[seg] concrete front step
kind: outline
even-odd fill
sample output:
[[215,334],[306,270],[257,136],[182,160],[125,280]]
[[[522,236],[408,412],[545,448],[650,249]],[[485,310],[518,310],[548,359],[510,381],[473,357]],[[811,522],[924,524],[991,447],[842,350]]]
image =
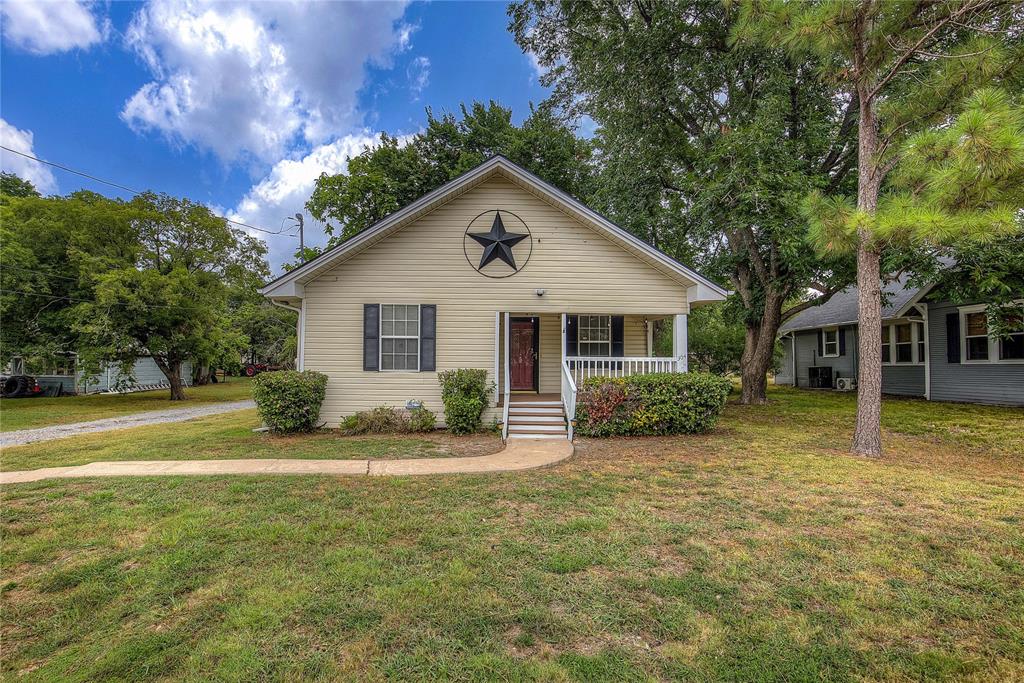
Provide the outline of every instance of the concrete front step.
[[566,429],[564,424],[523,424],[509,423],[509,432],[556,432],[565,433]]
[[565,423],[565,415],[509,415],[509,425],[517,425],[538,424],[544,422],[551,422],[561,424]]
[[551,439],[566,440],[567,436],[565,433],[560,434],[544,433],[510,433],[507,439]]
[[561,408],[564,404],[560,401],[512,401],[510,404],[510,408],[523,407],[556,407]]
[[564,415],[563,407],[514,407],[510,406],[509,411],[509,415]]

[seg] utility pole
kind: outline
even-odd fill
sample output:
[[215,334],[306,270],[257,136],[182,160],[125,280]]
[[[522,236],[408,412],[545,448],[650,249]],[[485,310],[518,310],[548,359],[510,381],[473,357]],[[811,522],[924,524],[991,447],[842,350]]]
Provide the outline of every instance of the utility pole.
[[300,242],[300,258],[302,262],[305,262],[304,243],[304,235],[303,231],[304,225],[304,218],[302,213],[295,213],[294,218],[298,226],[298,234]]

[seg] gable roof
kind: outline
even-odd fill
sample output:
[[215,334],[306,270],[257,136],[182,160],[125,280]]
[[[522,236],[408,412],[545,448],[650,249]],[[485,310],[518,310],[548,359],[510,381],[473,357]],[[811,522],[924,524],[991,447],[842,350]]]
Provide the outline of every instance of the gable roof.
[[621,247],[690,288],[690,303],[720,301],[728,295],[727,291],[622,228],[574,198],[500,155],[496,155],[470,170],[386,217],[358,234],[291,271],[271,281],[258,291],[269,298],[303,298],[302,286],[322,273],[372,245],[490,178],[499,174],[602,234]]
[[[806,309],[784,323],[779,330],[779,334],[801,330],[813,329],[825,326],[858,324],[858,290],[856,286],[852,286],[834,295],[824,304]],[[882,298],[883,304],[881,314],[883,320],[903,317],[911,304],[915,303],[919,294],[930,288],[913,287],[908,285],[909,276],[904,275],[896,280],[884,284],[882,288]]]

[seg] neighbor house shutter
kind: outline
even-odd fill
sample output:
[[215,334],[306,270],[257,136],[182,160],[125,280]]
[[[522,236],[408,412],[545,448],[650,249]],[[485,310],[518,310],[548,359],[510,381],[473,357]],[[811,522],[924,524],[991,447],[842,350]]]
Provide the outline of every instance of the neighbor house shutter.
[[846,356],[846,328],[841,326],[838,330],[838,334],[839,356]]
[[379,371],[379,341],[380,319],[380,304],[364,304],[363,363],[363,371]]
[[579,355],[578,348],[578,315],[568,315],[566,318],[566,355],[571,357]]
[[420,371],[435,371],[436,339],[436,305],[422,304],[420,308]]
[[817,329],[817,351],[818,357],[822,357],[824,354],[823,329]]
[[960,363],[961,359],[960,354],[960,318],[959,313],[950,313],[946,315],[947,353],[947,363]]
[[611,316],[611,357],[624,357],[624,316]]

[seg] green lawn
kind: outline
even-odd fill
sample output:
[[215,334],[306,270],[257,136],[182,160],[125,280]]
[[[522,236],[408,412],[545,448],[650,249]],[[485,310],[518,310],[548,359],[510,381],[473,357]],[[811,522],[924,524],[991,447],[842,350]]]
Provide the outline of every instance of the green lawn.
[[481,455],[495,452],[501,448],[500,437],[486,433],[457,439],[441,434],[423,436],[343,437],[330,430],[309,435],[283,436],[252,432],[261,423],[254,408],[186,421],[89,434],[55,441],[5,448],[0,463],[0,472],[82,464],[99,461],[245,458],[380,459]]
[[192,406],[202,404],[244,400],[250,398],[250,379],[230,377],[226,382],[185,389],[190,400],[183,402],[170,402],[168,389],[117,395],[104,395],[98,394],[53,398],[0,399],[0,431],[9,431],[107,418],[148,411]]
[[[855,408],[852,395],[774,390],[768,407],[731,407],[717,432],[704,437],[582,441],[573,460],[553,468],[501,475],[410,478],[250,477],[107,479],[44,482],[4,487],[1,672],[30,680],[439,680],[1008,680],[1024,678],[1024,411],[891,400],[885,407],[886,458],[871,461],[845,455]],[[221,448],[253,436],[223,424]],[[206,454],[216,447],[212,431],[194,450]],[[159,440],[143,432],[134,430],[147,449]],[[280,446],[278,455],[298,454],[299,446]]]

